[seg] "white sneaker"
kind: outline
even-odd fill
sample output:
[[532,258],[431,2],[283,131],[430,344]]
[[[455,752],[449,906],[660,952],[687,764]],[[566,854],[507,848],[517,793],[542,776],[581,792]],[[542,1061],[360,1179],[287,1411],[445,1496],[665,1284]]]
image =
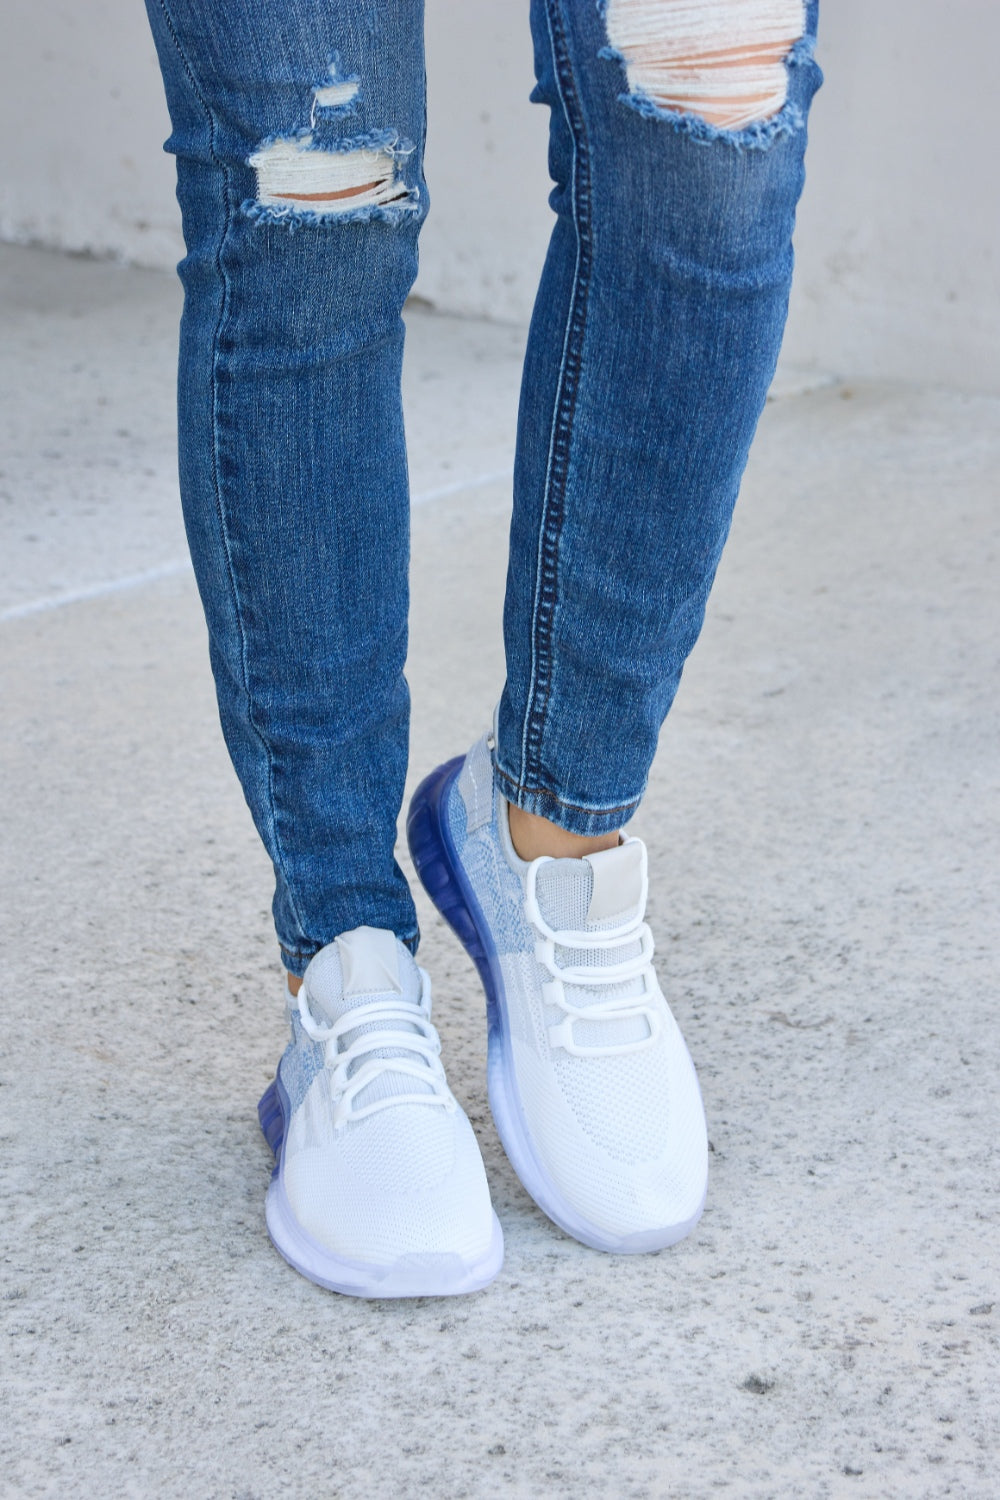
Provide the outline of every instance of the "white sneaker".
[[506,802],[495,789],[489,740],[486,736],[464,757],[439,768],[418,787],[407,818],[410,847],[421,881],[476,963],[486,991],[489,1029],[488,1078],[491,1107],[502,1143],[522,1183],[540,1207],[566,1232],[594,1248],[619,1252],[653,1251],[688,1235],[702,1213],[707,1185],[707,1139],[700,1091],[690,1055],[657,981],[652,962],[653,940],[644,919],[647,886],[645,846],[635,837],[588,858],[520,860],[510,840]]
[[312,958],[297,998],[287,997],[293,1037],[258,1108],[261,1127],[277,1160],[266,1200],[266,1222],[273,1243],[287,1261],[309,1279],[335,1291],[365,1297],[408,1297],[465,1293],[484,1287],[497,1275],[503,1260],[503,1236],[492,1207],[480,1151],[468,1120],[449,1090],[440,1058],[440,1041],[430,1018],[430,981],[391,932],[362,927],[342,935]]

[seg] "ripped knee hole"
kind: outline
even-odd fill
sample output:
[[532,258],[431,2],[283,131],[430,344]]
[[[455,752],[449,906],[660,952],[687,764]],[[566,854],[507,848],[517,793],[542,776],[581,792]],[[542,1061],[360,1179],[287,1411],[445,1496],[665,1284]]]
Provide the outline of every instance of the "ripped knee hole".
[[787,57],[805,32],[805,0],[606,0],[605,13],[608,41],[624,64],[630,94],[644,97],[663,110],[694,115],[722,130],[736,132],[774,117],[786,103],[788,87]]
[[408,187],[400,175],[400,164],[414,149],[392,129],[332,142],[317,138],[317,117],[332,119],[352,113],[361,86],[358,78],[342,78],[334,62],[330,80],[314,87],[309,129],[265,140],[247,160],[256,173],[256,198],[249,206],[255,216],[286,220],[368,216],[386,208],[406,209],[416,207],[417,191]]

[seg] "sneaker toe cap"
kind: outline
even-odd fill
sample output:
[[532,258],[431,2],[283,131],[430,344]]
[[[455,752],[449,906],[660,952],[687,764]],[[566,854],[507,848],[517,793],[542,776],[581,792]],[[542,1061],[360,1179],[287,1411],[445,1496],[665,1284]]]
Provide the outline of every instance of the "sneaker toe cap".
[[[673,1056],[644,1097],[612,1086],[607,1095],[616,1101],[614,1109],[602,1102],[603,1091],[587,1094],[586,1077],[555,1089],[530,1054],[522,1058],[517,1071],[533,1148],[543,1174],[578,1221],[577,1228],[593,1230],[592,1240],[621,1251],[656,1249],[683,1237],[698,1219],[704,1202],[707,1179],[707,1141],[703,1108],[694,1068],[684,1049]],[[539,1074],[533,1088],[532,1073]]]
[[477,1143],[464,1114],[417,1106],[378,1112],[346,1127],[331,1143],[303,1145],[286,1153],[281,1176],[290,1207],[303,1231],[326,1249],[346,1259],[373,1264],[389,1264],[405,1256],[454,1255],[471,1262],[484,1255],[490,1244],[494,1226],[489,1191]]

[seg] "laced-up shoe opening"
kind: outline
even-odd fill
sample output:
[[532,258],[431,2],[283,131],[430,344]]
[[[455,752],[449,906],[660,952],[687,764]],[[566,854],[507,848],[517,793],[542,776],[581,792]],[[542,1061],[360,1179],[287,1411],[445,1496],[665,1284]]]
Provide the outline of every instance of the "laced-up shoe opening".
[[330,1070],[335,1130],[383,1109],[402,1104],[437,1104],[453,1112],[457,1107],[440,1060],[440,1039],[430,1019],[430,982],[426,972],[420,969],[421,985],[419,1002],[393,994],[352,1006],[330,1024],[319,1023],[311,1012],[308,984],[301,985],[297,999],[298,1016],[305,1034],[324,1046],[326,1067]]
[[[547,976],[542,985],[542,998],[553,1017],[548,1026],[549,1043],[576,1057],[622,1056],[653,1045],[660,1033],[662,1002],[652,965],[654,946],[652,934],[644,919],[645,869],[632,858],[641,848],[637,841],[630,841],[592,860],[539,860],[527,867],[525,887],[525,915],[535,935],[535,957]],[[622,910],[610,917],[587,920],[594,907],[598,874],[594,867],[599,859],[613,865],[635,865],[631,891],[624,892]]]

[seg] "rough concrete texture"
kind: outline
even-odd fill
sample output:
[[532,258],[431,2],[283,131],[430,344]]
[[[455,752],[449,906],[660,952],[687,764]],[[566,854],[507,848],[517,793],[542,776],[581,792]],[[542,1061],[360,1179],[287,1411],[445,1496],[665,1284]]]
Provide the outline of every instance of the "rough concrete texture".
[[[500,1152],[485,1104],[483,1007],[471,966],[423,899],[420,907],[450,1076],[478,1131],[508,1247],[505,1269],[490,1290],[466,1300],[362,1304],[320,1291],[291,1272],[268,1245],[261,1208],[270,1165],[254,1112],[284,1040],[266,866],[220,742],[195,589],[187,572],[3,620],[3,935],[0,1494],[164,1497],[383,1496],[995,1496],[998,1415],[998,1074],[996,860],[998,402],[938,392],[837,386],[779,398],[767,409],[705,629],[666,731],[637,828],[649,842],[660,971],[701,1072],[713,1149],[708,1211],[689,1241],[654,1258],[611,1259],[570,1242],[533,1208]],[[4,253],[4,411],[11,437],[0,609],[82,592],[179,558],[170,432],[176,294],[170,279],[25,252]],[[520,333],[414,314],[409,408],[417,490],[466,485],[415,510],[412,653],[414,779],[479,732],[502,678],[499,623],[509,482],[487,479],[509,467]]]

